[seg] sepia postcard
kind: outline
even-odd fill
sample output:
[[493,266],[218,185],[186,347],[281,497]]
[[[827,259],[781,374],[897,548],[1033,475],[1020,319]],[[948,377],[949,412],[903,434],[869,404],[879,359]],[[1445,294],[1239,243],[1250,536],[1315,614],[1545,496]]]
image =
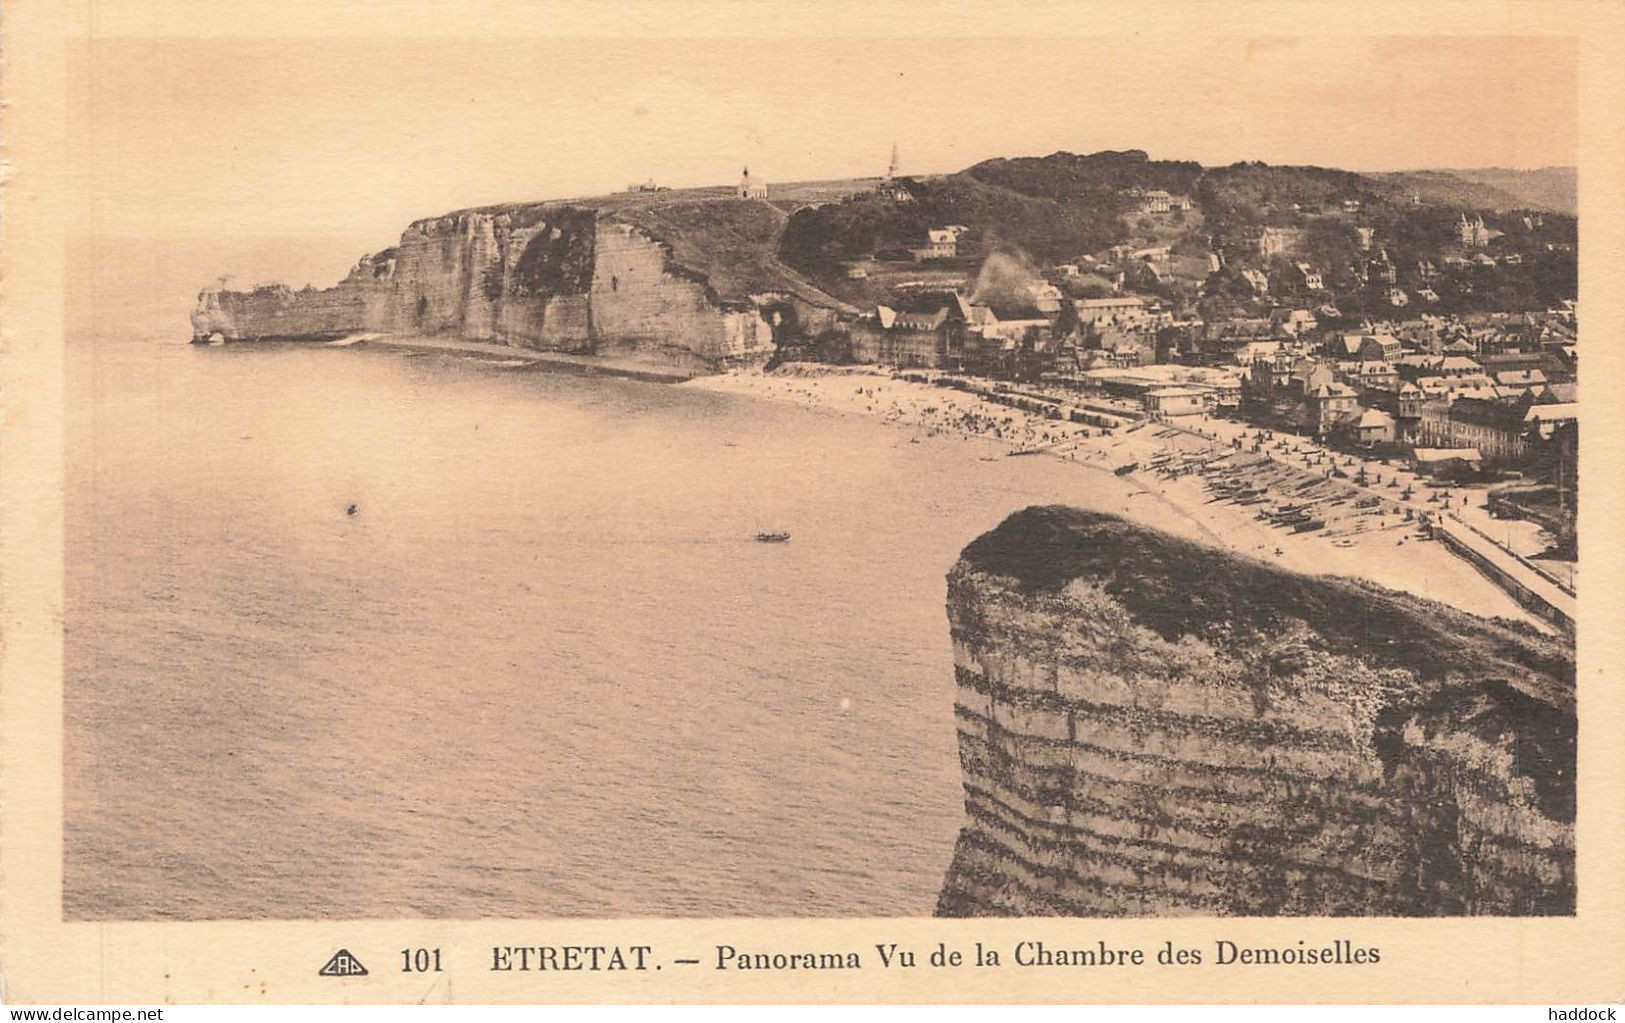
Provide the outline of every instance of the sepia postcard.
[[1625,999],[1625,681],[1618,662],[1622,232],[1625,12],[1619,3],[1257,4],[240,3],[17,0],[4,11],[5,175],[0,467],[0,992],[9,1004],[681,1002],[1598,1002]]

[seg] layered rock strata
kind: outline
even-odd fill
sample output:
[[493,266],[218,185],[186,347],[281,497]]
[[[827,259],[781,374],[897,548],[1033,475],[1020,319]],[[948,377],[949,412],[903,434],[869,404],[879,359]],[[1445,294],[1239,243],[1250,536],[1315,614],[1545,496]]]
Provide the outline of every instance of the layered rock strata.
[[1518,624],[1472,616],[1443,605],[1354,580],[1300,575],[1101,515],[1056,506],[1022,510],[969,546],[949,576],[948,610],[955,653],[958,730],[966,816],[937,909],[940,915],[1378,915],[1567,914],[1574,912],[1575,678],[1571,647]]
[[[340,284],[323,290],[267,286],[248,291],[204,290],[192,315],[194,341],[308,340],[371,332],[402,336],[445,336],[552,351],[599,354],[627,354],[702,371],[734,359],[764,356],[773,349],[776,330],[816,331],[834,323],[836,302],[821,305],[812,289],[774,290],[773,279],[757,290],[715,287],[705,269],[675,259],[671,244],[643,228],[590,205],[547,203],[459,212],[411,223],[396,247],[362,258]],[[703,214],[690,217],[720,233],[724,227],[772,231],[780,221],[742,203],[692,203]]]

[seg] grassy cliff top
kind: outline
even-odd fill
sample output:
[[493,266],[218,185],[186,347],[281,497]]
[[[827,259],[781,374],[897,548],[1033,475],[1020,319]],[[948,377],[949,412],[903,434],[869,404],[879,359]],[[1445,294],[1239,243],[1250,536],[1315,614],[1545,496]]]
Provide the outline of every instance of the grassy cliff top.
[[667,247],[675,270],[704,281],[720,300],[740,302],[752,294],[767,292],[788,293],[818,306],[854,310],[781,261],[777,254],[789,212],[804,205],[836,200],[873,186],[873,181],[825,181],[770,186],[769,200],[739,200],[733,187],[686,188],[647,192],[626,192],[575,199],[500,204],[460,210],[415,222],[411,229],[427,229],[438,223],[455,224],[472,215],[491,216],[524,227],[564,210],[595,211],[600,218],[631,225]]
[[1035,506],[1016,513],[966,547],[955,571],[972,570],[1013,579],[1020,589],[1034,593],[1055,592],[1079,577],[1100,584],[1142,624],[1170,640],[1186,634],[1212,637],[1218,630],[1232,635],[1277,634],[1300,622],[1312,629],[1329,652],[1358,658],[1375,666],[1407,669],[1423,680],[1500,679],[1535,699],[1572,715],[1574,704],[1575,669],[1572,648],[1523,625],[1475,616],[1443,604],[1352,578],[1300,574],[1223,550],[1195,543],[1109,515],[1060,506]]
[[768,201],[736,199],[731,194],[721,197],[675,197],[663,202],[626,203],[609,212],[610,219],[630,224],[666,245],[674,263],[703,275],[710,288],[724,301],[740,301],[752,294],[767,292],[789,293],[818,306],[843,309],[846,305],[816,286],[808,279],[784,264],[777,253],[788,216],[780,206]]

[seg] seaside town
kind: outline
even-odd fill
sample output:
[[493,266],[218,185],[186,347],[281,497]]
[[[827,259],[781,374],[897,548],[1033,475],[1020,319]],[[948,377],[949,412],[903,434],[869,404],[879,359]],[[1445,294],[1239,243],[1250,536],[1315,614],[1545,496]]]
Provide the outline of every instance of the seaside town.
[[883,419],[923,439],[956,435],[1100,469],[1182,515],[1180,527],[1301,571],[1344,570],[1444,596],[1442,575],[1419,568],[1417,543],[1437,543],[1493,582],[1510,611],[1566,630],[1575,611],[1578,428],[1577,237],[1572,170],[1364,172],[1246,162],[1216,168],[1129,151],[988,159],[952,174],[905,175],[895,144],[882,176],[776,184],[745,165],[736,185],[672,188],[651,179],[599,198],[475,208],[413,222],[397,246],[363,258],[334,289],[203,290],[192,316],[194,344],[281,337],[464,351],[514,368],[538,364],[770,397]]
[[[1109,459],[1119,477],[1202,480],[1210,501],[1241,505],[1284,535],[1317,534],[1342,547],[1381,533],[1403,542],[1441,541],[1546,620],[1570,626],[1574,607],[1578,429],[1576,304],[1572,293],[1532,309],[1538,289],[1518,286],[1534,271],[1573,266],[1572,218],[1555,232],[1539,211],[1442,210],[1418,196],[1346,197],[1263,210],[1265,223],[1217,225],[1190,194],[1136,187],[1121,191],[1129,240],[1055,260],[1039,260],[967,224],[926,222],[909,245],[886,247],[822,267],[821,284],[856,310],[805,348],[778,338],[765,387],[807,402],[878,414],[919,430],[967,432],[1003,441],[1010,454]],[[919,190],[898,175],[895,149],[888,172],[860,203],[914,206]],[[746,172],[737,198],[761,201],[770,193]],[[1441,237],[1419,241],[1416,220],[1424,215],[1447,229]],[[868,371],[891,377],[884,385],[864,382]],[[1494,308],[1500,295],[1516,295],[1511,309]],[[953,398],[920,397],[920,384]]]

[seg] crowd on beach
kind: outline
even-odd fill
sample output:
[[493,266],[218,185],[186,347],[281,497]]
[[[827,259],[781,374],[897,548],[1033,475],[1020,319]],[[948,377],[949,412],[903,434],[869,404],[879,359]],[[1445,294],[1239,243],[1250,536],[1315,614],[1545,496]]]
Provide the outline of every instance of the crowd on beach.
[[[1451,508],[1452,513],[1487,519],[1481,493],[1427,488],[1403,467],[1370,465],[1369,475],[1358,475],[1359,460],[1324,449],[1307,438],[1270,436],[1266,443],[1244,424],[1205,417],[1179,428],[1143,421],[1111,430],[994,400],[975,391],[908,380],[875,368],[790,364],[771,372],[744,370],[695,380],[685,386],[789,401],[805,407],[872,417],[909,433],[911,442],[952,436],[986,445],[984,462],[1015,453],[1043,455],[1122,474],[1130,496],[1145,495],[1211,540],[1307,571],[1350,571],[1418,592],[1428,589],[1420,575],[1439,575],[1440,563],[1415,548],[1427,533],[1417,531],[1423,517]],[[1294,533],[1254,519],[1257,509],[1216,501],[1198,476],[1182,479],[1149,470],[1147,464],[1168,456],[1253,452],[1268,460],[1257,467],[1274,500],[1290,499],[1292,488],[1320,478],[1327,484],[1315,492],[1335,493],[1343,504],[1328,511],[1328,528],[1314,533]]]

